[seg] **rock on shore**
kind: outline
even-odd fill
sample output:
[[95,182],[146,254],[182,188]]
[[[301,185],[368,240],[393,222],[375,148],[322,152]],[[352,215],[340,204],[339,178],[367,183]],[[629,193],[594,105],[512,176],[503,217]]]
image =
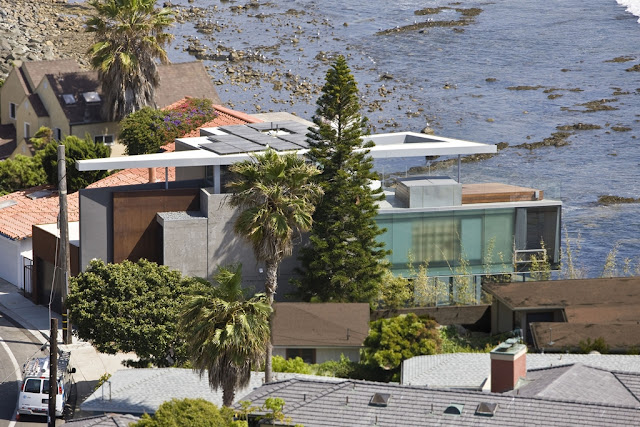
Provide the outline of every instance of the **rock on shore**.
[[63,59],[75,59],[83,66],[88,67],[88,58],[85,54],[92,40],[84,31],[84,20],[81,16],[85,15],[89,8],[83,4],[67,4],[65,0],[0,0],[0,79],[5,79],[8,75],[16,61],[29,61]]

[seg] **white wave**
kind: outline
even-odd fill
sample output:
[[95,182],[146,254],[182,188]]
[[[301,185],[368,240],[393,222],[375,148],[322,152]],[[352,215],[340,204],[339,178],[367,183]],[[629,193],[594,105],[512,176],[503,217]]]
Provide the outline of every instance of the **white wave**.
[[[636,16],[640,17],[640,0],[616,0],[619,5],[626,7],[626,12],[630,13]],[[639,24],[640,23],[640,19],[638,19]]]

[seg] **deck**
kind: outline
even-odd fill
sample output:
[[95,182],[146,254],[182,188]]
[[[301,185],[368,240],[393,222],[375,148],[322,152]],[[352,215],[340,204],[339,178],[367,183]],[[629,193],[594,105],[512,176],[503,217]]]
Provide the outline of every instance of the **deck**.
[[532,201],[543,200],[543,191],[531,188],[515,186],[506,184],[496,183],[483,183],[479,184],[462,184],[462,204],[491,203],[526,201]]

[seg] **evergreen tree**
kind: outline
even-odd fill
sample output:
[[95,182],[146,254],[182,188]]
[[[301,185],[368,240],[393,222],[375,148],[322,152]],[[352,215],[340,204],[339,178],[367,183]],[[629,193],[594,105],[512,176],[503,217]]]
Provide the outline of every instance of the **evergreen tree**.
[[314,225],[310,235],[310,244],[301,250],[302,278],[296,283],[303,298],[323,301],[344,302],[370,302],[376,297],[386,266],[385,257],[389,252],[376,239],[384,230],[380,229],[375,221],[377,213],[377,202],[383,198],[382,188],[372,189],[369,184],[379,176],[372,169],[373,161],[366,149],[374,144],[362,137],[367,134],[367,119],[360,116],[357,85],[343,56],[339,56],[326,74],[325,81],[313,120],[317,128],[311,129],[307,135],[310,150],[308,154],[309,159],[318,165],[322,172],[317,178],[325,194],[313,216]]

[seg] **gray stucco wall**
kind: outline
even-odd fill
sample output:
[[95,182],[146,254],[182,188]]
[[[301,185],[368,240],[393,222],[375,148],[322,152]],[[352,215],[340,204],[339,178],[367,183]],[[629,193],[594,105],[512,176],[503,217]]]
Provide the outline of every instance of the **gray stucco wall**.
[[[164,182],[146,184],[86,189],[81,189],[79,193],[80,228],[80,252],[79,267],[81,271],[85,271],[88,264],[94,258],[101,259],[108,263],[113,261],[113,200],[112,193],[117,192],[147,190],[156,190],[165,188]],[[180,188],[198,188],[201,184],[201,180],[181,182],[169,182],[169,189]]]
[[[213,189],[208,189],[202,189],[201,196],[201,206],[203,210],[206,206],[207,211],[203,212],[207,218],[208,263],[209,275],[213,273],[219,265],[226,265],[240,262],[243,266],[242,272],[244,286],[253,287],[258,293],[264,289],[265,271],[264,263],[258,262],[255,257],[251,246],[234,232],[233,225],[239,211],[228,204],[228,194],[213,194]],[[296,289],[288,282],[294,275],[294,268],[298,266],[297,255],[297,246],[295,246],[293,255],[284,259],[279,269],[278,290],[276,296],[276,301],[282,301],[287,293],[292,293]]]
[[173,269],[180,270],[184,275],[200,277],[207,277],[208,273],[207,266],[207,219],[199,212],[165,212],[156,214],[157,220],[162,227],[162,244],[163,264]]

